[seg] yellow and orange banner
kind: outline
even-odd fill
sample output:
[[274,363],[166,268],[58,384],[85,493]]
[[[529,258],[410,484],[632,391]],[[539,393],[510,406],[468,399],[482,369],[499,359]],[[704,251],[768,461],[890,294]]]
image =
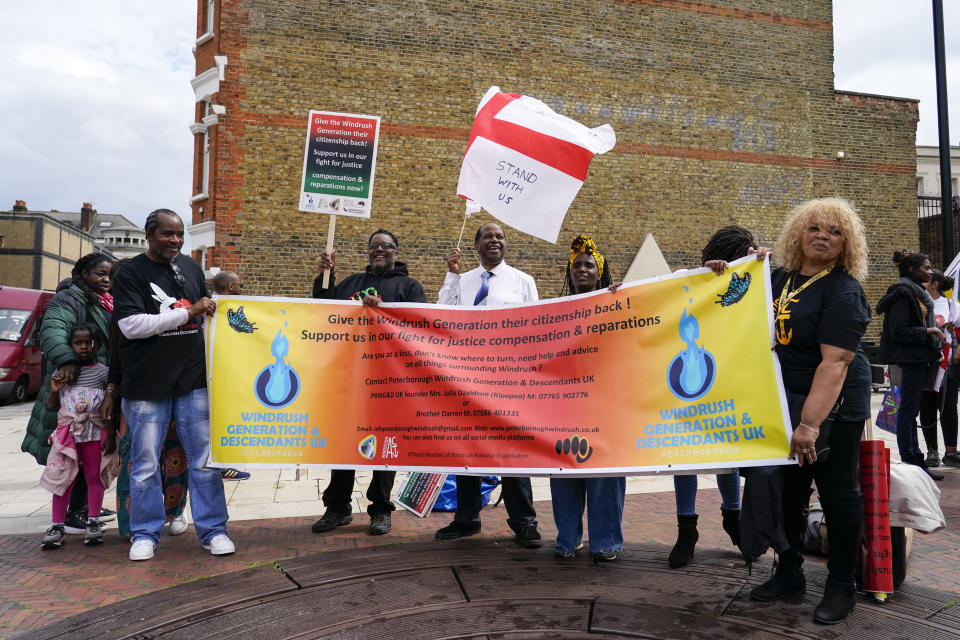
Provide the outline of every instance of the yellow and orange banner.
[[770,345],[773,324],[768,263],[751,258],[737,262],[720,277],[704,268],[589,294],[500,309],[398,303],[366,308],[357,302],[235,296],[220,297],[209,340],[212,446],[211,463],[274,467],[291,465],[519,475],[655,473],[787,463],[790,431],[778,364]]

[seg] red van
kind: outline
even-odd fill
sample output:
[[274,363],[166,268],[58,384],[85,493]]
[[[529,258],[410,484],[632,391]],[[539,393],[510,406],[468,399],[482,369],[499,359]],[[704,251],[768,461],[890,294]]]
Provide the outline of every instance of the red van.
[[50,301],[55,296],[53,292],[7,287],[0,287],[0,401],[9,398],[11,402],[23,402],[28,394],[38,392],[42,382],[43,359],[39,339],[40,323]]

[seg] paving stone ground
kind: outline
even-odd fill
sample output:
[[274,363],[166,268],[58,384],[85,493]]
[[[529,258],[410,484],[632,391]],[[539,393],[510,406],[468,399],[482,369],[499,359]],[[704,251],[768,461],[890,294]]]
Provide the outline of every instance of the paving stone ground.
[[[322,511],[318,493],[324,479],[277,475],[263,480],[262,492],[274,491],[266,503],[280,506],[266,518],[233,520],[228,527],[238,549],[235,555],[215,558],[199,547],[192,525],[186,534],[176,537],[165,536],[153,560],[141,563],[127,561],[128,543],[109,528],[103,546],[86,548],[75,535],[59,551],[40,551],[39,538],[49,518],[49,495],[40,498],[32,494],[39,472],[36,464],[19,467],[29,456],[4,455],[6,468],[0,468],[0,538],[0,638],[9,638],[81,613],[147,594],[219,575],[224,590],[241,581],[239,573],[234,580],[229,573],[272,566],[278,561],[376,546],[411,544],[422,556],[422,544],[434,544],[433,531],[449,522],[452,515],[436,512],[423,519],[401,510],[395,513],[393,531],[387,536],[367,536],[365,513],[359,512],[352,524],[320,536],[310,531],[310,524]],[[960,549],[960,469],[941,468],[947,479],[939,484],[947,528],[929,535],[915,535],[906,584],[912,588],[933,589],[957,595],[947,602],[960,601],[960,571],[956,570]],[[673,492],[655,489],[670,486],[670,479],[645,479],[645,491],[627,495],[624,518],[626,546],[643,546],[645,562],[656,563],[659,553],[665,568],[666,556],[676,537]],[[720,570],[731,579],[743,579],[747,571],[720,526],[719,497],[710,479],[704,477],[698,497],[700,541],[691,569],[696,571],[698,562]],[[503,506],[483,511],[481,542],[501,547],[512,557],[517,549],[506,524]],[[24,407],[0,407],[0,453],[17,453],[24,424]],[[288,501],[307,514],[288,515],[275,499],[286,485],[300,483],[298,500]],[[550,546],[555,535],[549,501],[539,500],[536,504],[545,541]],[[771,570],[769,554],[754,566],[754,573]],[[252,480],[247,490],[231,486],[233,492],[259,491]],[[39,515],[15,516],[25,508],[33,508]],[[236,511],[246,516],[245,506],[237,504]],[[542,554],[545,564],[553,561],[548,552]],[[811,557],[809,562],[823,564],[824,558]],[[542,486],[534,495],[543,495]]]

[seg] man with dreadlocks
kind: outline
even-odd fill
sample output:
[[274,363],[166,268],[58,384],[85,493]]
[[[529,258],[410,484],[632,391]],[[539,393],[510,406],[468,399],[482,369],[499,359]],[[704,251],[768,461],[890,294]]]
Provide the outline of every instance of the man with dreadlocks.
[[225,531],[228,515],[223,484],[219,470],[207,466],[211,445],[203,327],[204,317],[213,315],[217,304],[207,296],[207,286],[202,269],[195,261],[181,253],[184,241],[184,223],[178,214],[168,209],[157,209],[148,215],[144,226],[149,249],[118,266],[114,280],[115,316],[120,334],[118,355],[122,371],[120,382],[121,407],[131,434],[130,508],[131,562],[152,559],[166,519],[160,469],[160,453],[172,419],[185,453],[189,470],[188,489],[196,533],[203,547],[216,556],[235,553],[235,546]]
[[[595,561],[613,561],[618,557],[623,543],[622,520],[626,482],[624,476],[591,478],[564,476],[550,479],[553,513],[558,533],[554,554],[556,559],[572,559],[583,544],[583,528],[582,519],[585,506],[589,501],[588,524],[590,551]],[[619,284],[612,286],[609,265],[590,237],[581,234],[573,240],[566,269],[564,289],[578,295],[605,288],[615,291]]]
[[[668,557],[668,562],[671,569],[686,566],[694,554],[694,549],[698,539],[696,501],[698,478],[696,474],[674,475],[675,498],[677,510],[678,538]],[[755,252],[760,260],[766,257],[768,250],[759,248],[751,232],[737,225],[729,225],[716,231],[704,247],[701,254],[702,265],[722,275],[728,263]],[[735,546],[740,546],[740,477],[737,469],[726,473],[717,473],[716,479],[721,498],[722,526]]]

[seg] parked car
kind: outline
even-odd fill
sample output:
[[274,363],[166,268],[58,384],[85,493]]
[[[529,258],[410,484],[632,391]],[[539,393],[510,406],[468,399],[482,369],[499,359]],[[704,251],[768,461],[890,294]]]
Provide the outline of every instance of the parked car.
[[43,368],[43,356],[39,342],[39,327],[54,292],[0,286],[0,401],[7,399],[13,402],[23,402],[29,394],[38,392],[42,382]]

